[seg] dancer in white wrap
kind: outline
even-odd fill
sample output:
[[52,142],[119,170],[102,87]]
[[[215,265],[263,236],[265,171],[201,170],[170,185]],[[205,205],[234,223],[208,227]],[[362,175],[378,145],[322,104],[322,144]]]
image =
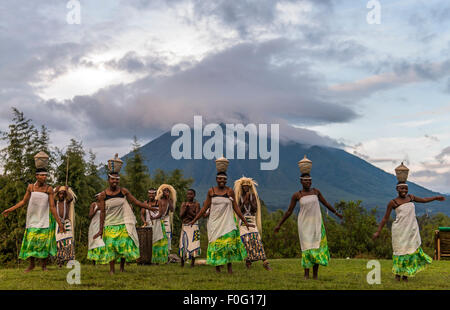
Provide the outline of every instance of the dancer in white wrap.
[[306,168],[302,166],[302,161],[298,162],[302,173],[300,179],[303,189],[293,194],[289,208],[275,229],[275,233],[279,232],[281,226],[292,213],[298,201],[300,205],[300,211],[298,217],[298,229],[300,242],[302,253],[302,266],[304,269],[304,278],[309,280],[309,269],[313,267],[313,279],[318,279],[318,275],[319,265],[327,266],[329,259],[329,253],[325,229],[322,218],[320,207],[320,203],[327,207],[331,212],[340,218],[342,217],[325,199],[319,190],[315,188],[311,188],[312,183],[312,179],[309,173],[311,168],[312,162],[305,158],[309,162]]
[[123,162],[119,159],[117,153],[115,158],[108,161],[108,167],[110,172],[108,176],[109,187],[99,195],[98,205],[100,209],[100,225],[99,232],[92,238],[95,239],[103,237],[106,249],[98,262],[102,264],[110,263],[110,274],[115,274],[115,261],[120,259],[120,271],[124,272],[125,261],[130,262],[134,261],[140,257],[139,246],[139,242],[136,229],[136,219],[133,210],[128,201],[142,208],[149,208],[147,204],[139,201],[125,188],[118,187],[120,182],[119,172]]
[[165,226],[164,221],[157,215],[167,213],[160,207],[162,207],[156,199],[157,189],[151,188],[148,192],[148,199],[146,202],[150,209],[141,209],[141,218],[144,223],[144,227],[152,227],[152,263],[157,265],[161,263],[167,263],[168,261],[169,250],[168,247],[168,240],[167,236],[165,232]]
[[88,249],[87,258],[93,262],[95,266],[96,261],[100,261],[106,249],[102,238],[98,238],[94,239],[94,237],[100,229],[100,209],[98,205],[98,198],[101,193],[97,193],[94,197],[96,201],[91,204],[89,213],[89,217],[91,221],[90,224],[88,234]]
[[57,212],[57,214],[64,226],[66,231],[63,233],[59,231],[59,228],[56,228],[56,233],[57,250],[56,261],[59,267],[60,267],[67,262],[75,259],[74,233],[75,231],[75,204],[76,196],[70,187],[64,186],[57,186],[55,190],[55,201]]
[[263,267],[267,270],[271,270],[265,252],[261,238],[262,229],[261,216],[261,205],[258,193],[256,187],[258,184],[251,178],[243,177],[236,181],[235,182],[234,189],[236,196],[236,200],[239,207],[244,216],[249,223],[256,224],[256,226],[249,229],[240,220],[239,223],[240,236],[248,255],[246,259],[246,265],[249,269],[253,262],[260,260],[263,262]]
[[176,191],[172,185],[166,184],[161,184],[157,190],[156,199],[160,208],[164,213],[160,215],[164,225],[164,230],[167,237],[168,243],[168,250],[170,254],[171,249],[173,218],[173,214],[177,199],[177,195]]
[[389,202],[387,208],[385,215],[379,225],[377,232],[373,235],[373,239],[378,238],[386,222],[389,220],[392,210],[395,210],[396,218],[392,225],[393,266],[392,271],[397,281],[408,281],[408,276],[413,276],[418,272],[423,270],[427,264],[431,264],[432,260],[421,248],[421,240],[418,223],[416,218],[414,202],[425,203],[436,201],[444,201],[446,197],[440,196],[436,196],[429,198],[421,198],[408,193],[408,186],[406,182],[409,169],[402,163],[396,170],[398,182],[396,189],[399,195]]
[[[22,200],[14,206],[2,212],[5,217],[11,212],[27,204],[26,227],[19,256],[22,260],[30,259],[30,265],[24,272],[29,272],[35,268],[35,258],[42,259],[42,270],[46,271],[49,256],[55,256],[57,252],[56,246],[55,229],[55,220],[61,232],[65,232],[65,229],[57,214],[53,196],[53,191],[52,187],[46,184],[47,174],[48,155],[43,152],[39,152],[35,157],[36,165],[36,183],[28,185],[26,192]],[[44,164],[38,162],[42,158],[38,156],[43,156],[45,161]]]
[[[221,266],[227,264],[228,273],[232,275],[232,262],[236,262],[243,261],[247,256],[245,248],[240,238],[239,230],[236,225],[234,214],[235,212],[247,228],[254,227],[254,224],[249,224],[242,214],[234,199],[235,195],[234,191],[229,187],[225,186],[227,181],[226,168],[229,162],[224,158],[219,158],[216,162],[218,172],[216,178],[217,186],[209,189],[207,196],[202,209],[188,225],[194,225],[207,210],[210,209],[209,217],[207,225],[208,237],[207,264],[215,266],[217,272],[221,272]],[[225,169],[221,166],[222,161],[227,163]]]

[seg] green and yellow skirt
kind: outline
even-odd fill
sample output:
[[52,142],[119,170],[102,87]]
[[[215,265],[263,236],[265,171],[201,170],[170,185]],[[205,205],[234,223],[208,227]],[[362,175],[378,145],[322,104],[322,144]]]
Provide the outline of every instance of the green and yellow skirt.
[[20,251],[19,258],[25,260],[30,257],[41,258],[46,258],[50,256],[55,256],[57,252],[56,238],[55,235],[56,225],[56,221],[51,213],[49,216],[49,228],[26,228],[24,234]]
[[432,258],[425,254],[420,246],[414,253],[405,255],[393,255],[393,266],[392,271],[395,275],[406,276],[414,276],[417,272],[421,271],[425,268],[427,264],[431,264]]
[[247,252],[241,240],[239,231],[240,230],[236,229],[222,236],[213,242],[209,243],[207,251],[207,264],[214,266],[220,266],[224,265],[228,263],[237,262],[243,261],[247,256]]
[[97,261],[101,261],[104,256],[105,256],[106,250],[106,246],[100,246],[102,247],[92,248],[94,249],[89,249],[87,253],[87,259],[90,260]]
[[324,266],[327,266],[329,261],[330,257],[327,241],[325,227],[322,221],[321,228],[321,239],[320,243],[319,248],[315,249],[309,249],[302,252],[302,267],[306,269],[312,268],[316,264]]
[[161,239],[156,242],[152,245],[152,263],[159,264],[159,263],[163,264],[168,262],[169,251],[168,246],[168,238],[166,234],[164,222],[165,221],[161,220],[161,225],[163,233],[164,238]]
[[94,257],[94,253],[97,253],[96,260],[101,264],[106,264],[112,261],[119,261],[124,258],[126,262],[132,262],[139,258],[140,254],[139,247],[135,244],[133,240],[128,234],[125,223],[120,225],[116,225],[108,226],[104,227],[103,238],[105,245],[104,247],[96,248],[99,250],[93,249],[93,253],[91,257]]

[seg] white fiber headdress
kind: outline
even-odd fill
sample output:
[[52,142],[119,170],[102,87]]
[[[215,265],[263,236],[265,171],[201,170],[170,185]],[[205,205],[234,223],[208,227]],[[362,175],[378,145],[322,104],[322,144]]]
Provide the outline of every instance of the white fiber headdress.
[[256,223],[259,233],[262,234],[261,208],[261,204],[260,201],[256,187],[258,185],[252,178],[248,178],[243,176],[243,177],[235,181],[234,186],[235,198],[237,203],[239,203],[243,191],[241,186],[246,185],[250,186],[250,193],[252,193],[255,197],[257,205],[256,219]]
[[[177,193],[174,187],[168,184],[163,184],[158,188],[155,199],[158,200],[163,196],[163,191],[165,188],[169,189],[169,196],[173,203],[173,206],[175,210],[177,199]],[[170,218],[170,224],[173,232],[173,212],[169,212]]]

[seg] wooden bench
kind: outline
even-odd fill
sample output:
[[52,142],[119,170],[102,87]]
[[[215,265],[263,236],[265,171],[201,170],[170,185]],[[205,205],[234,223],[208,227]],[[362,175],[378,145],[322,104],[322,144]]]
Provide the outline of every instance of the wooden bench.
[[440,228],[441,229],[435,231],[435,254],[434,259],[437,260],[441,260],[441,258],[446,258],[446,257],[450,258],[450,231],[446,231],[447,229],[443,230]]

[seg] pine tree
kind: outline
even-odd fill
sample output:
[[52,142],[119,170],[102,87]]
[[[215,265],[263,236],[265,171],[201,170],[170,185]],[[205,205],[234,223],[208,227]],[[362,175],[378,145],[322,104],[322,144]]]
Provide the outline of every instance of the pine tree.
[[146,200],[148,188],[150,184],[150,177],[149,172],[147,167],[144,163],[145,160],[140,150],[141,145],[140,145],[136,136],[135,135],[133,139],[132,150],[130,156],[126,158],[125,167],[125,179],[121,182],[138,200]]

